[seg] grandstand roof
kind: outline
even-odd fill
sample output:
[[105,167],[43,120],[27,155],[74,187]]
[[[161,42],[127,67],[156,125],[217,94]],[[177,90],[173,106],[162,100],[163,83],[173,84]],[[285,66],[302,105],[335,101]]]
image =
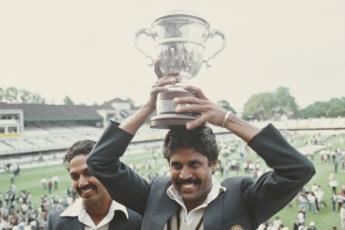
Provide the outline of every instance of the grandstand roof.
[[130,104],[131,108],[131,110],[136,110],[140,108],[140,106],[135,106],[135,105],[131,103],[127,100],[117,97],[115,98],[114,98],[108,101],[106,101],[101,105],[104,106],[111,106],[112,108],[112,103],[126,103]]
[[118,97],[114,98],[104,103],[113,103],[116,102],[114,103],[124,102],[128,103],[128,101]]
[[97,112],[96,110],[115,109],[111,107],[106,105],[99,106],[97,105],[94,106],[84,105],[59,105],[37,104],[12,104],[4,103],[0,102],[0,109],[19,109],[23,110],[24,116],[25,121],[81,121],[87,121],[102,120],[102,118]]

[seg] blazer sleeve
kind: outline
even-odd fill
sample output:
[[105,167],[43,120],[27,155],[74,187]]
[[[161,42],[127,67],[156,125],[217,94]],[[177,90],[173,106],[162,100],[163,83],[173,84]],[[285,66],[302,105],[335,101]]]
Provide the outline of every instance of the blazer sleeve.
[[271,217],[280,210],[286,206],[312,177],[315,173],[315,169],[311,161],[300,153],[287,142],[277,129],[270,124],[254,137],[248,144],[266,163],[273,171],[265,173],[255,182],[246,179],[241,186],[243,199],[245,200],[247,208],[253,221],[254,226],[257,226]]
[[113,199],[121,203],[131,209],[143,215],[150,188],[150,184],[138,174],[125,164],[121,162],[119,158],[124,154],[133,137],[132,135],[119,128],[116,123],[111,122],[109,126],[105,130],[101,137],[91,152],[87,160],[88,167],[91,172],[106,188]]
[[44,230],[56,230],[57,228],[57,223],[59,219],[60,213],[63,211],[59,210],[61,211],[55,211],[49,214],[46,222],[44,228]]
[[44,228],[44,230],[53,230],[52,218],[51,214],[49,214],[46,222]]

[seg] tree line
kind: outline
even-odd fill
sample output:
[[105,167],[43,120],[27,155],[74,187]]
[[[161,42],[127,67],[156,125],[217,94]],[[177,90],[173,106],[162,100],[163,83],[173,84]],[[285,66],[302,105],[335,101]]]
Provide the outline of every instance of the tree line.
[[300,109],[296,102],[294,97],[290,93],[288,88],[284,87],[278,87],[275,91],[271,92],[265,92],[252,95],[244,105],[242,117],[248,120],[259,120],[280,119],[283,117],[290,119],[295,119],[299,118],[303,119],[310,118],[314,118],[329,117],[327,118],[345,117],[345,97],[337,98],[333,98],[327,101],[322,102],[320,101],[315,102],[307,106],[306,108]]
[[45,104],[45,99],[38,94],[39,93],[34,93],[24,89],[18,89],[14,87],[2,88],[0,86],[0,102],[12,103],[16,103],[35,104]]
[[[333,118],[340,117],[345,117],[345,97],[337,98],[332,98],[327,101],[318,101],[313,103],[302,109],[300,109],[296,102],[294,97],[290,93],[288,88],[284,87],[278,87],[274,92],[261,92],[253,95],[248,99],[243,108],[242,117],[247,120],[271,120],[269,119],[277,120],[283,118],[293,119],[302,118],[300,119],[327,117]],[[0,102],[13,103],[38,104],[45,104],[46,100],[37,93],[34,93],[24,89],[18,89],[14,87],[10,87],[6,88],[0,88]],[[227,100],[221,100],[217,102],[217,104],[227,110],[237,113],[237,112]],[[63,104],[68,105],[73,105],[75,104],[69,96],[65,96],[63,100]],[[133,99],[127,98],[126,101],[131,104],[132,108],[135,108]]]

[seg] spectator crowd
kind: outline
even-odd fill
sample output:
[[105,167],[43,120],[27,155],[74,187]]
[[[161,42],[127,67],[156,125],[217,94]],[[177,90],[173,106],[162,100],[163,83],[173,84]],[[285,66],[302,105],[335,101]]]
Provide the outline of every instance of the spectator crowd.
[[[335,213],[339,216],[341,230],[345,230],[345,181],[337,181],[336,175],[341,172],[345,172],[345,150],[339,148],[333,149],[325,144],[320,136],[314,136],[306,144],[317,145],[325,145],[325,150],[319,151],[317,155],[312,154],[308,156],[313,160],[318,156],[321,163],[332,169],[332,173],[328,176],[328,184],[308,184],[295,198],[288,206],[298,209],[294,223],[283,223],[282,219],[278,216],[259,226],[258,230],[328,230],[326,229],[319,229],[316,225],[316,221],[310,218],[310,213],[317,215],[324,210]],[[65,189],[59,186],[59,176],[54,176],[40,179],[39,183],[43,194],[38,205],[34,205],[30,191],[20,190],[16,186],[15,179],[20,173],[20,166],[12,167],[9,166],[10,180],[10,185],[7,191],[0,193],[0,229],[9,230],[39,230],[43,228],[49,212],[60,209],[64,209],[71,204],[78,198],[75,191],[68,187],[64,196],[60,196],[54,195],[54,191]],[[248,157],[251,150],[247,147],[234,139],[226,140],[219,138],[219,145],[221,149],[220,161],[215,176],[220,179],[228,177],[232,175],[245,175],[253,177],[255,179],[270,169],[262,162],[258,158]],[[153,154],[142,162],[129,165],[134,169],[141,172],[147,180],[151,180],[155,177],[159,175],[167,174],[169,169],[167,165],[161,157],[161,146],[149,144],[151,145],[144,145],[143,150]],[[329,225],[329,229],[335,229],[337,228]],[[332,194],[329,198],[324,194]]]

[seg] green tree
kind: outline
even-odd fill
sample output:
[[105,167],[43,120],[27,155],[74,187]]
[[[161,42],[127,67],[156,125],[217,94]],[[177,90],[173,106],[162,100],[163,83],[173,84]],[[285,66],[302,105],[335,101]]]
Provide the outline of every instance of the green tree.
[[272,108],[274,108],[274,102],[273,98],[272,93],[266,92],[262,93],[259,93],[254,95],[250,97],[246,103],[245,103],[243,111],[243,118],[245,119],[252,120],[250,119],[259,120],[265,120],[270,118],[273,116],[273,112]]
[[43,104],[45,103],[45,99],[40,96],[39,94],[30,92],[30,91],[23,89],[18,89],[14,87],[10,87],[8,88],[0,88],[0,100],[1,102],[12,103],[26,103],[39,104]]
[[233,107],[232,107],[228,101],[224,100],[221,100],[217,102],[217,105],[228,111],[230,111],[235,114],[237,114],[237,113]]
[[14,87],[10,87],[6,89],[4,97],[7,102],[12,103],[17,103],[18,101],[18,89]]
[[28,92],[30,91],[25,90],[21,90],[19,94],[20,96],[19,95],[20,102],[26,104],[30,102],[31,102],[32,97],[32,93]]
[[279,87],[273,92],[264,92],[253,95],[247,101],[244,106],[242,118],[250,120],[252,119],[257,120],[280,119],[284,115],[290,118],[296,115],[298,111],[298,107],[295,101],[294,97],[291,96],[288,88],[284,87]]
[[309,118],[324,117],[326,116],[326,112],[328,109],[328,104],[327,102],[323,102],[317,101],[319,102],[316,102],[299,111],[299,117],[302,118]]
[[299,117],[302,118],[310,118],[331,117],[345,117],[345,97],[341,97],[343,98],[333,98],[328,101],[318,101],[313,103],[309,105],[305,108],[299,111]]
[[330,99],[329,103],[329,107],[327,113],[327,117],[345,117],[345,97],[341,98],[334,98]]
[[284,115],[290,118],[296,116],[298,111],[298,106],[296,103],[295,98],[291,96],[288,88],[284,87],[280,87],[276,89],[277,90],[273,93],[274,101],[274,106],[273,110],[274,116],[280,117]]
[[37,93],[33,93],[32,95],[31,93],[31,99],[30,103],[35,104],[45,104],[45,99],[42,97]]
[[132,109],[135,108],[135,104],[134,100],[130,98],[127,98],[124,100],[130,104],[130,108]]
[[0,88],[0,102],[2,102],[4,98],[4,94],[5,90],[2,88]]
[[66,105],[74,105],[74,103],[70,97],[69,96],[65,96],[63,100],[65,106]]

